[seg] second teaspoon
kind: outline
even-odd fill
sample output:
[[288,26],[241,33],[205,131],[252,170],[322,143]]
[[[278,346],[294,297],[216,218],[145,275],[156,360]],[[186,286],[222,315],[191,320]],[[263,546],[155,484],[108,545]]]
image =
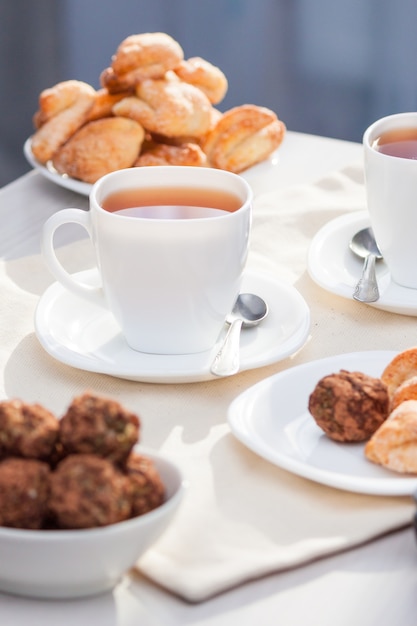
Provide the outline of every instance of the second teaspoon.
[[268,312],[268,307],[265,301],[260,297],[254,294],[244,293],[239,295],[234,306],[232,311],[228,316],[226,320],[230,325],[229,329],[223,343],[212,364],[211,368],[211,372],[218,376],[229,376],[238,372],[240,365],[240,334],[242,326],[245,327],[255,326],[267,316]]
[[377,245],[372,229],[368,227],[357,232],[353,237],[349,244],[350,250],[360,257],[364,259],[364,263],[361,277],[356,286],[353,295],[353,299],[366,303],[376,302],[379,298],[379,291],[376,277],[375,266],[377,260],[382,259],[382,255]]

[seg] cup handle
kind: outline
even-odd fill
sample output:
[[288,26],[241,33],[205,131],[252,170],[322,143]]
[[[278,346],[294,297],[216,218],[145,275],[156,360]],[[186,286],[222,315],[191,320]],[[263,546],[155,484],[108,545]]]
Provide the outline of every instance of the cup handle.
[[58,282],[60,282],[67,290],[100,306],[106,306],[103,291],[101,287],[92,287],[74,279],[64,268],[56,256],[53,239],[55,231],[61,226],[67,223],[74,223],[83,227],[87,232],[93,242],[90,214],[88,212],[74,208],[69,208],[57,212],[50,217],[45,223],[43,227],[41,241],[41,252],[47,266]]

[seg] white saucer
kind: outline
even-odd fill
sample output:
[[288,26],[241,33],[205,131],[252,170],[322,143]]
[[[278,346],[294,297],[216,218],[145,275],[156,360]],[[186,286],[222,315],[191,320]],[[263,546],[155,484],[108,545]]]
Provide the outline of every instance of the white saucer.
[[[23,148],[24,155],[29,164],[43,176],[57,185],[73,191],[85,196],[89,196],[93,185],[79,180],[74,179],[65,174],[59,174],[50,161],[45,165],[38,162],[32,153],[30,136],[25,142]],[[263,178],[262,187],[264,191],[269,187],[274,188],[275,182],[275,170],[279,161],[276,150],[269,158],[264,161],[253,166],[240,174],[250,185],[253,179],[262,176]]]
[[[213,350],[202,353],[186,355],[154,355],[137,352],[128,347],[113,316],[105,310],[70,293],[57,282],[48,288],[39,301],[35,315],[35,330],[40,343],[51,356],[66,364],[80,369],[136,381],[162,383],[193,382],[218,379],[210,373],[210,365],[219,347],[215,346]],[[258,294],[266,300],[269,306],[269,315],[258,327],[242,330],[241,343],[241,371],[261,367],[282,360],[297,351],[306,341],[310,327],[310,311],[305,301],[294,287],[280,282],[266,274],[246,272],[241,290]],[[90,284],[97,284],[98,274],[96,269],[78,273],[81,281]]]
[[[355,256],[349,249],[349,242],[351,238],[357,231],[370,225],[369,214],[365,211],[360,211],[341,216],[329,222],[316,234],[311,243],[308,254],[308,270],[311,277],[317,284],[332,293],[351,300],[354,288],[361,274],[363,261]],[[368,304],[370,306],[395,313],[413,316],[417,316],[417,290],[403,287],[393,282],[386,264],[381,260],[376,263],[376,270],[380,294],[380,298],[377,302]]]
[[242,443],[261,457],[292,473],[325,485],[357,493],[391,496],[412,495],[417,491],[417,476],[397,473],[368,461],[364,453],[364,443],[337,443],[329,439],[317,425],[308,410],[308,398],[319,380],[324,376],[342,369],[361,371],[375,377],[380,376],[385,367],[397,353],[392,351],[371,351],[338,355],[314,361],[290,368],[261,381],[245,391],[231,403],[228,413],[228,421],[233,433]]

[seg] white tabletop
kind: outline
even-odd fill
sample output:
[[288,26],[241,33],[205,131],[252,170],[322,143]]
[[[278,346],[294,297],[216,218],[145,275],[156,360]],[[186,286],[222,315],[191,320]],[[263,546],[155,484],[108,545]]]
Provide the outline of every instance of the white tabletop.
[[[417,577],[415,537],[410,528],[333,557],[244,585],[201,604],[190,605],[159,589],[138,575],[127,576],[112,593],[78,601],[40,601],[0,594],[0,625],[58,626],[97,624],[101,626],[156,625],[196,625],[215,626],[237,624],[245,626],[258,623],[264,626],[271,624],[321,626],[366,626],[394,622],[402,626],[415,625],[415,592]],[[0,237],[0,252],[3,258],[13,259],[39,251],[39,234],[42,223],[55,210],[69,206],[86,206],[87,199],[56,187],[36,173],[30,173],[0,191],[0,213],[3,219]],[[361,161],[361,146],[351,143],[289,132],[279,154],[279,167],[274,168],[274,179],[248,178],[254,187],[283,186],[311,182],[330,172]]]

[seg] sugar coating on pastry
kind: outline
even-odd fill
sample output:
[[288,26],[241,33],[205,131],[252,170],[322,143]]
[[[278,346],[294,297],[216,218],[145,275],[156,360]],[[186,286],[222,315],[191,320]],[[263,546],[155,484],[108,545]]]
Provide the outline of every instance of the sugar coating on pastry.
[[279,120],[274,112],[264,107],[248,104],[232,108],[225,112],[217,123],[207,135],[202,145],[203,149],[207,155],[209,164],[213,167],[239,173],[261,161],[265,160],[283,141],[286,130],[284,123]]
[[106,67],[101,73],[99,79],[100,85],[110,93],[115,94],[128,91],[128,92],[133,93],[137,82],[136,78],[129,73],[122,75],[117,75],[111,67]]
[[164,79],[160,80],[145,80],[137,86],[135,97],[124,98],[113,107],[114,114],[128,117],[137,121],[148,131],[170,137],[183,136],[198,137],[207,133],[212,125],[212,107],[207,97],[202,91],[192,85],[176,80]]
[[94,104],[96,91],[89,85],[80,81],[70,80],[58,84],[51,88],[44,90],[39,96],[39,109],[34,118],[34,123],[37,129],[32,137],[31,144],[32,153],[39,162],[44,164],[52,158],[56,152],[86,121],[89,113]]
[[35,113],[33,121],[35,128],[39,128],[50,119],[62,111],[72,106],[78,100],[81,95],[87,95],[89,100],[95,99],[96,94],[95,90],[88,84],[84,82],[76,80],[67,80],[56,84],[52,87],[45,89],[40,93],[38,101],[39,107],[37,112]]
[[136,85],[143,80],[150,78],[162,78],[166,72],[176,67],[184,59],[184,53],[179,43],[166,33],[155,32],[131,35],[121,42],[112,58],[111,66],[103,72],[100,79],[102,85],[112,91],[120,90],[120,85],[127,87]]
[[112,59],[111,65],[115,72],[120,73],[124,73],[139,68],[143,68],[145,72],[145,77],[163,76],[165,72],[176,67],[180,63],[184,56],[183,50],[178,42],[166,33],[160,32],[155,32],[151,33],[144,33],[131,35],[123,40],[118,47],[116,52]]
[[197,144],[189,142],[181,145],[155,144],[142,152],[134,164],[136,166],[180,165],[189,166],[205,166],[207,161],[205,154]]
[[391,400],[391,410],[395,409],[398,405],[407,400],[417,400],[417,375],[405,380],[405,381],[394,390]]
[[87,121],[91,121],[102,118],[109,117],[114,115],[112,109],[115,104],[122,99],[131,95],[132,91],[124,91],[116,93],[110,93],[105,87],[96,91],[94,104],[87,117]]
[[394,471],[402,473],[417,473],[417,400],[406,400],[397,406],[391,413],[389,417],[372,436],[365,446],[365,456],[371,461],[386,467]]
[[118,117],[109,117],[90,122],[84,126],[58,151],[53,160],[53,164],[58,172],[89,183],[93,183],[107,173],[120,169],[131,167],[137,158],[145,135],[143,128],[135,121]]
[[417,375],[417,347],[412,347],[397,354],[386,367],[381,375],[381,379],[387,386],[391,399],[397,386],[398,388],[406,380]]
[[205,93],[212,104],[217,104],[225,97],[228,87],[228,81],[221,69],[200,57],[193,57],[182,61],[174,70],[178,77],[185,82],[192,84],[200,89]]
[[[204,144],[205,137],[221,118],[222,114],[218,109],[211,107],[210,116],[210,127],[206,134],[198,137],[187,135],[189,136],[180,135],[171,137],[155,132],[150,133],[150,137],[157,143],[179,146],[181,146],[187,143],[197,143],[200,147]],[[207,161],[206,153],[203,158]]]

